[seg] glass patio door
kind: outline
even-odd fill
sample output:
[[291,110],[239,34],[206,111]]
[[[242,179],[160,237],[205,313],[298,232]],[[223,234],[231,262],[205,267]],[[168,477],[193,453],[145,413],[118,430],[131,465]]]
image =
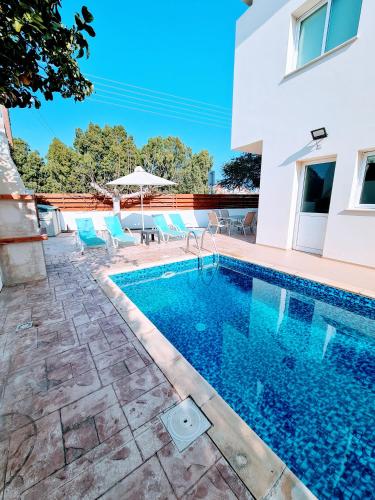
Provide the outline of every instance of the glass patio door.
[[296,222],[294,241],[294,249],[318,254],[322,254],[323,249],[330,203],[336,162],[325,162],[319,163],[308,164],[304,166],[303,179],[303,185],[301,190]]

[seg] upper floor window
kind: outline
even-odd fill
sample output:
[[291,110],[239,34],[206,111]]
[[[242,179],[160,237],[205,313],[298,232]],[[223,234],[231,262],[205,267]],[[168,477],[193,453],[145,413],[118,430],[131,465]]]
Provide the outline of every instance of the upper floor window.
[[310,61],[350,39],[354,37],[357,33],[362,3],[362,0],[324,0],[318,4],[315,8],[300,18],[298,25],[299,29],[297,67],[301,67]]
[[360,191],[359,204],[361,207],[365,206],[373,208],[375,207],[375,151],[365,154],[361,168],[360,177]]

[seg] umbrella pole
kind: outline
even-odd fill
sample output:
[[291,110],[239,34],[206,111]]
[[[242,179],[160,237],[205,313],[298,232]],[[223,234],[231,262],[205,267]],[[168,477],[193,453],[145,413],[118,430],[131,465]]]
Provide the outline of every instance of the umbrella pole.
[[142,230],[144,230],[144,219],[143,202],[143,188],[144,187],[140,186],[141,196],[141,209],[142,225]]

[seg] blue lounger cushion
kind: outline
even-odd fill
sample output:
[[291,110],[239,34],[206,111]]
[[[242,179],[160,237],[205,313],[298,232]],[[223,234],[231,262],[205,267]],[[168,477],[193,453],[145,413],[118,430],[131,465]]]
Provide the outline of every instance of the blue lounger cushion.
[[169,227],[165,218],[163,214],[159,214],[157,215],[152,215],[155,225],[156,226],[158,230],[167,235],[174,237],[180,237],[180,238],[185,235],[180,231],[174,230]]
[[79,238],[83,244],[89,247],[100,246],[105,246],[107,241],[97,236],[96,232],[94,228],[93,222],[91,218],[81,218],[76,220],[77,229]]
[[188,228],[182,218],[180,214],[169,214],[169,216],[173,224],[178,230],[186,233],[190,232],[194,232],[196,236],[200,236],[203,232],[203,230],[199,229]]
[[123,243],[135,243],[136,239],[132,235],[125,233],[121,225],[119,218],[115,215],[113,216],[107,216],[104,218],[106,226],[113,239],[117,240]]

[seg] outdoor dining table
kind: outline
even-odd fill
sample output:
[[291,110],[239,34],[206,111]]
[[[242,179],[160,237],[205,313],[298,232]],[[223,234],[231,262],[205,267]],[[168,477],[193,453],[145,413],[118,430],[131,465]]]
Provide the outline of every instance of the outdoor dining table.
[[233,215],[228,218],[231,220],[232,220],[236,221],[241,220],[245,218],[245,215],[237,214],[239,215]]
[[245,215],[232,215],[229,217],[221,217],[220,215],[219,219],[222,221],[229,221],[230,224],[232,224],[239,221],[244,219],[245,217]]

